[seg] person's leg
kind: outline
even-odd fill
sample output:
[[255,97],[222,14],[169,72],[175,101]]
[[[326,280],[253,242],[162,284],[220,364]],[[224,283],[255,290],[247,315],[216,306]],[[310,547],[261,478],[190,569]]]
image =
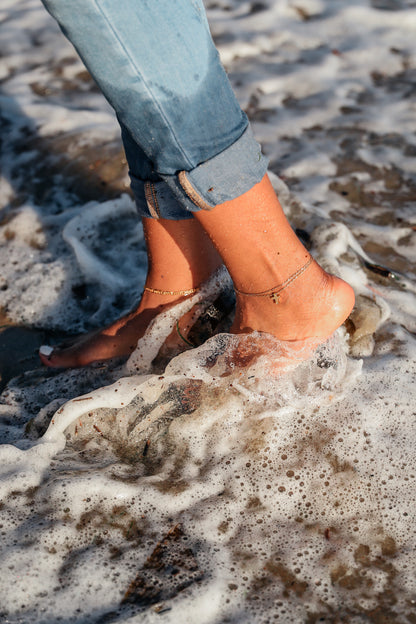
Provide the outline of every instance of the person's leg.
[[150,290],[145,290],[138,306],[129,314],[103,329],[82,337],[67,348],[55,348],[51,353],[49,348],[43,348],[40,354],[43,363],[48,366],[57,367],[67,367],[82,366],[94,361],[108,359],[114,357],[128,355],[135,349],[138,340],[144,333],[155,316],[185,297],[178,294],[162,294],[151,290],[175,292],[191,290],[201,285],[223,263],[212,245],[206,233],[195,219],[177,220],[142,218],[149,261],[146,286]]
[[246,115],[240,108],[221,63],[210,34],[202,0],[159,0],[153,3],[136,0],[42,0],[45,6],[58,22],[65,35],[69,38],[131,138],[150,161],[154,174],[165,181],[184,208],[193,212],[202,207],[210,207],[233,198],[248,190],[265,174],[267,163],[251,133]]
[[[174,266],[181,290],[186,289],[187,273],[181,267],[188,266],[192,255],[193,275],[201,275],[202,282],[220,262],[211,245],[192,215],[202,204],[209,206],[233,197],[250,188],[264,174],[266,162],[248,128],[247,118],[238,105],[211,38],[201,0],[162,0],[152,3],[127,0],[121,4],[115,0],[44,0],[45,5],[74,45],[106,97],[113,106],[119,120],[137,206],[142,217],[178,221],[167,226],[179,261],[172,265],[170,249],[156,234],[160,229],[157,225],[149,227],[149,248],[154,259],[166,275]],[[92,337],[87,337],[68,349],[50,352],[50,348],[43,349],[43,361],[50,365],[70,366],[129,352],[156,312],[143,314],[144,310],[161,310],[161,297],[146,293],[133,314]],[[187,244],[196,252],[188,255]],[[179,171],[182,176],[186,189],[179,180]],[[184,243],[184,233],[192,239]],[[224,156],[231,147],[232,157]],[[184,245],[183,255],[178,245]]]
[[236,315],[232,330],[236,333],[248,333],[255,330],[269,333],[284,341],[309,341],[312,347],[326,340],[344,321],[351,311],[354,304],[354,293],[352,288],[342,280],[326,273],[310,256],[291,228],[283,212],[269,179],[266,175],[262,181],[240,197],[218,206],[210,211],[198,211],[196,218],[208,233],[227,266],[236,288]]
[[[290,282],[281,294],[279,304],[266,297],[253,297],[238,293],[237,314],[234,331],[257,330],[270,332],[280,338],[292,340],[311,338],[321,341],[342,323],[352,307],[353,296],[350,288],[341,281],[330,277],[312,262],[299,276],[300,267],[295,261],[305,258],[305,252],[281,212],[267,179],[262,181],[267,164],[247,125],[247,119],[238,106],[211,40],[200,0],[161,0],[156,3],[143,3],[129,0],[121,4],[111,0],[98,0],[86,3],[82,0],[44,0],[78,50],[130,135],[151,162],[156,175],[167,184],[182,208],[192,211],[215,243],[229,270],[239,291],[257,293]],[[159,204],[156,187],[151,180],[144,197],[153,212]],[[298,309],[294,315],[293,296],[297,292]],[[309,279],[312,288],[300,289]],[[279,254],[271,252],[278,244]],[[103,59],[102,50],[109,51]]]

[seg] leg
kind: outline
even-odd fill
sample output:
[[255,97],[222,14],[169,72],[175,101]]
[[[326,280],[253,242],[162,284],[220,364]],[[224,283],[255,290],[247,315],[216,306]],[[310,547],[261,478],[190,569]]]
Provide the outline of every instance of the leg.
[[[163,0],[147,3],[127,0],[121,4],[113,0],[43,0],[45,5],[74,45],[106,97],[113,106],[120,122],[137,205],[142,216],[160,219],[159,225],[146,225],[149,251],[151,259],[147,285],[176,291],[172,278],[175,274],[181,291],[187,287],[186,277],[191,265],[193,277],[200,283],[221,263],[192,214],[202,206],[212,207],[247,190],[263,176],[267,164],[250,132],[247,119],[237,103],[212,41],[201,0]],[[43,349],[42,360],[52,366],[73,366],[130,352],[154,315],[173,302],[171,297],[166,301],[146,291],[138,307],[132,314],[93,336],[89,336],[67,349],[50,353],[50,348]],[[152,282],[157,274],[170,277],[172,285]],[[184,246],[176,264],[171,261],[178,248],[176,242]],[[175,250],[163,239],[164,230],[170,233]],[[178,225],[163,223],[167,219],[178,220]],[[231,147],[233,158],[224,155]],[[178,172],[182,172],[183,184]]]
[[297,272],[308,261],[309,255],[290,227],[267,176],[262,181],[242,196],[218,206],[211,211],[199,211],[195,216],[207,232],[220,253],[237,289],[236,317],[232,330],[236,333],[246,333],[254,330],[266,332],[286,341],[309,341],[312,347],[322,342],[340,326],[351,311],[354,304],[354,294],[352,288],[342,280],[326,273],[316,262],[312,263],[280,293],[277,306],[270,296],[248,296],[237,293],[261,293],[282,284]]
[[[195,219],[174,220],[142,218],[149,261],[146,286],[151,288],[170,291],[187,290],[198,286],[203,282],[221,265],[222,261],[204,231]],[[68,348],[54,350],[47,356],[48,348],[40,353],[41,360],[46,366],[61,367],[82,366],[94,361],[108,359],[114,357],[128,355],[135,349],[138,340],[144,333],[155,316],[183,298],[178,296],[156,294],[145,290],[138,306],[130,313],[104,329],[84,336]]]
[[[159,204],[153,188],[153,173],[167,184],[172,194],[183,208],[195,212],[196,218],[214,242],[240,291],[258,293],[290,279],[305,261],[307,254],[286,221],[265,174],[266,162],[250,133],[245,116],[238,107],[209,35],[200,0],[161,1],[156,3],[138,3],[130,0],[122,5],[111,0],[87,3],[80,0],[44,0],[78,50],[130,135],[152,164],[150,192],[144,194],[152,216]],[[237,313],[233,330],[237,332],[256,330],[268,332],[284,340],[310,340],[315,343],[323,341],[347,316],[353,304],[352,290],[343,282],[327,275],[316,263],[312,264],[282,291],[278,307],[267,297],[252,297],[237,293]],[[97,41],[101,42],[99,48],[111,51],[105,63],[97,51]]]
[[[155,2],[128,0],[43,0],[45,7],[55,17],[63,31],[73,44],[133,141],[148,158],[156,175],[165,180],[184,207],[192,211],[196,210],[195,195],[209,208],[241,194],[261,179],[266,170],[266,163],[259,146],[251,136],[247,118],[237,102],[210,35],[202,0],[159,0]],[[221,154],[241,139],[243,149],[235,150],[232,159],[228,158],[228,166],[224,169]],[[218,156],[220,160],[209,164]]]

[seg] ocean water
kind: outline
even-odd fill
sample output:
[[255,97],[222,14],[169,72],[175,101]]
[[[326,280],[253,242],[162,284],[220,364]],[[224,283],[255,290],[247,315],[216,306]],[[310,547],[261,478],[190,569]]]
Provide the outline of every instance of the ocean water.
[[[82,370],[56,371],[20,362],[23,373],[5,382],[0,399],[0,622],[27,624],[141,622],[221,623],[416,622],[416,390],[416,138],[415,134],[416,4],[410,0],[299,0],[252,2],[208,1],[207,6],[213,35],[236,92],[270,161],[270,176],[293,227],[322,266],[353,284],[357,303],[349,321],[308,359],[296,366],[287,364],[287,346],[264,334],[236,337],[223,330],[197,347],[179,353],[163,347],[177,316],[195,304],[201,312],[231,285],[223,272],[189,302],[157,319],[128,361],[96,364]],[[96,328],[126,312],[139,298],[146,271],[143,235],[128,188],[126,169],[114,116],[56,25],[37,0],[4,1],[1,8],[1,122],[0,315],[3,332],[24,327],[52,338]],[[5,369],[18,366],[12,344],[2,356]]]

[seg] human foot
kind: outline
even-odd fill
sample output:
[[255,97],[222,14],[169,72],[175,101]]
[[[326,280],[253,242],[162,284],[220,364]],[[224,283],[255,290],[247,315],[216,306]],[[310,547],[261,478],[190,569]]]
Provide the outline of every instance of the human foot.
[[[279,340],[289,342],[296,350],[295,343],[305,353],[326,340],[346,319],[354,304],[354,294],[352,288],[342,280],[328,274],[314,261],[309,262],[310,256],[296,236],[286,218],[267,175],[261,182],[244,194],[209,211],[199,211],[195,216],[209,235],[223,259],[236,288],[236,316],[232,329],[233,333],[265,332],[273,335]],[[256,297],[246,293],[257,293]]]
[[138,341],[144,334],[153,319],[159,314],[167,310],[186,297],[167,295],[159,295],[145,291],[140,303],[134,310],[103,329],[89,333],[77,339],[68,346],[58,346],[54,348],[45,345],[40,348],[39,355],[43,364],[50,367],[81,367],[96,361],[106,360],[117,357],[128,356],[135,350]]
[[[254,331],[259,331],[271,334],[280,340],[298,344],[300,350],[307,345],[312,348],[323,342],[346,320],[354,305],[354,291],[346,282],[325,272],[314,260],[306,266],[307,260],[302,273],[294,278],[281,291],[278,286],[271,288],[269,293],[254,296],[236,292],[236,315],[231,331],[235,333],[248,333]],[[289,275],[286,281],[291,280]]]
[[196,220],[190,219],[176,221],[144,218],[143,225],[149,262],[146,287],[139,305],[130,313],[105,328],[81,337],[68,346],[53,348],[45,346],[40,349],[40,357],[44,365],[52,367],[79,367],[93,362],[129,355],[135,348],[139,339],[143,336],[149,325],[156,316],[193,294],[193,290],[207,280],[222,264],[221,259],[213,247],[208,237]]

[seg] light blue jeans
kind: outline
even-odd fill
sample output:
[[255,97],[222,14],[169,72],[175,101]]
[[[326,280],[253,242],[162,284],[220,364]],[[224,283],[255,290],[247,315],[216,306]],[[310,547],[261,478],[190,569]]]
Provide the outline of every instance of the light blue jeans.
[[202,0],[41,0],[76,49],[105,96],[116,112],[129,165],[133,190],[140,215],[147,217],[177,219],[191,218],[194,211],[211,208],[244,193],[261,180],[267,170],[267,161],[253,136],[246,116],[237,102],[211,37]]

